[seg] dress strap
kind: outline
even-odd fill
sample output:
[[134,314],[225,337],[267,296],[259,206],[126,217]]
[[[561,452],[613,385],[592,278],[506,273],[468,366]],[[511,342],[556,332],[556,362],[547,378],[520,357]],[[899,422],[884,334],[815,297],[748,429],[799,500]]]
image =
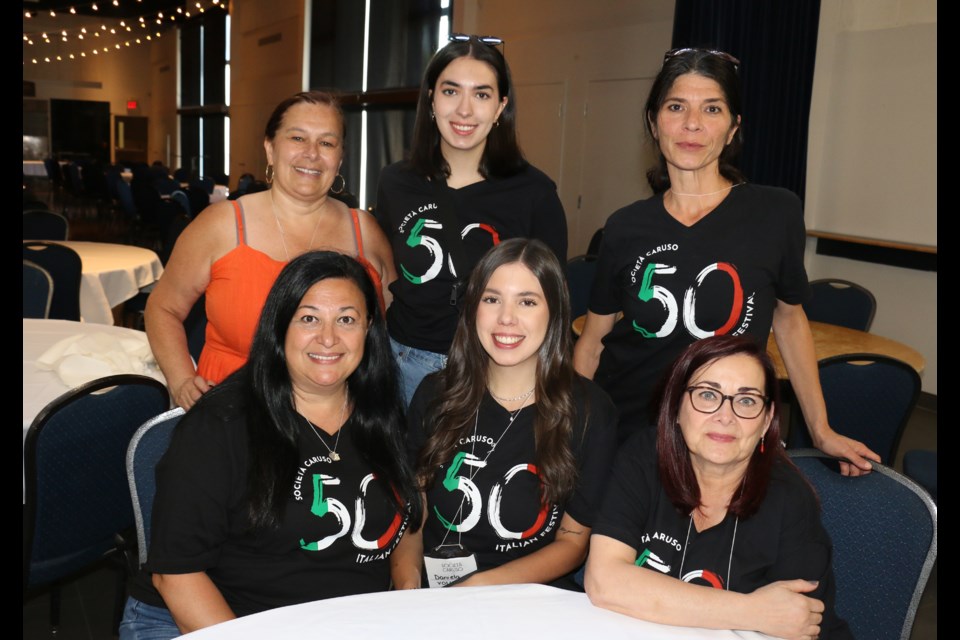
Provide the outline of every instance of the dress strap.
[[232,201],[235,212],[237,236],[237,246],[247,244],[247,240],[245,228],[245,218],[242,206],[238,200]]
[[360,259],[365,259],[364,254],[362,236],[358,211],[351,208],[350,213],[353,224],[354,237],[357,254]]

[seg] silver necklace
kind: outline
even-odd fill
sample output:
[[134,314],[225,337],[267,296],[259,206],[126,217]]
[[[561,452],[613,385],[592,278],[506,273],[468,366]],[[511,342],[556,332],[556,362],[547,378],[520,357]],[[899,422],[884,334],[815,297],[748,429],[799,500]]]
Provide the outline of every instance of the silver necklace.
[[525,401],[532,395],[536,387],[532,387],[527,391],[514,397],[509,398],[498,396],[488,386],[488,391],[493,398],[502,403],[506,402],[508,403],[520,401]]
[[[281,240],[284,249],[287,262],[290,262],[290,256],[285,238],[285,234],[278,216],[272,191],[272,189],[270,194],[271,204],[271,209],[277,225]],[[322,211],[326,204],[326,200],[318,213],[318,218],[305,253],[312,249],[314,240],[321,220],[322,220]]]
[[[732,564],[732,559],[739,521],[739,515],[735,520],[733,534],[729,553],[727,574],[724,586],[725,590],[730,591],[730,576]],[[679,576],[682,581],[683,578],[683,568],[686,554],[689,544],[689,539],[693,521],[693,514],[691,513],[689,520],[685,542],[679,570]]]
[[718,190],[711,192],[699,194],[681,193],[676,191],[671,187],[669,190],[673,195],[689,197],[702,197],[714,195],[730,190],[738,186],[740,186],[745,183],[741,183],[733,184]]
[[[511,414],[507,425],[500,435],[490,448],[482,462],[484,467],[497,447],[520,413],[526,405],[526,401],[534,390],[532,389],[525,395],[523,404]],[[479,405],[475,414],[474,435],[473,441],[471,444],[471,455],[474,455],[478,433]],[[454,516],[455,519],[461,517],[466,496],[464,492],[459,506]],[[472,482],[481,467],[476,466],[469,470],[468,478]],[[444,546],[451,530],[447,528],[439,546]],[[458,546],[462,541],[462,531],[458,531]]]
[[320,434],[320,429],[311,422],[304,416],[303,416],[308,425],[328,451],[329,457],[333,462],[337,462],[341,460],[341,456],[337,452],[340,435],[343,430],[343,418],[347,402],[347,397],[345,396],[344,402],[341,408],[337,423],[340,427],[337,432],[335,443],[332,450]]

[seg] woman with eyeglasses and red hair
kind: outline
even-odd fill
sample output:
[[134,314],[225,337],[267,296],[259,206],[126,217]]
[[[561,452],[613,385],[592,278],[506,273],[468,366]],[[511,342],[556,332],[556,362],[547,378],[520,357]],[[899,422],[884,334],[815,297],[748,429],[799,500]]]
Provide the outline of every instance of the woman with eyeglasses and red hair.
[[725,52],[688,48],[668,52],[645,105],[645,125],[659,152],[659,163],[646,174],[655,196],[632,204],[612,214],[606,224],[586,322],[574,352],[577,372],[596,381],[613,399],[621,413],[619,436],[622,442],[633,432],[651,425],[651,393],[662,371],[693,341],[716,335],[745,335],[764,345],[772,328],[814,444],[823,451],[848,461],[843,472],[855,475],[866,472],[877,455],[861,443],[839,435],[830,426],[820,386],[812,335],[801,304],[810,293],[803,261],[805,238],[801,202],[788,190],[750,184],[732,163],[742,145],[739,61]]
[[762,345],[748,338],[724,335],[696,341],[684,350],[668,372],[659,389],[658,429],[639,432],[620,450],[601,510],[593,525],[585,584],[590,600],[599,606],[656,623],[718,629],[754,630],[782,638],[851,638],[850,630],[834,609],[835,591],[830,540],[821,523],[819,504],[813,491],[784,452],[780,439],[776,373]]
[[425,374],[443,369],[455,331],[465,285],[475,264],[493,246],[510,237],[539,238],[564,262],[567,248],[566,218],[553,181],[523,158],[516,135],[516,97],[509,70],[500,48],[504,43],[495,37],[455,34],[430,60],[423,76],[409,161],[393,164],[381,172],[375,213],[392,245],[398,278],[390,287],[393,298],[387,317],[392,344],[401,372],[403,391],[407,405]]

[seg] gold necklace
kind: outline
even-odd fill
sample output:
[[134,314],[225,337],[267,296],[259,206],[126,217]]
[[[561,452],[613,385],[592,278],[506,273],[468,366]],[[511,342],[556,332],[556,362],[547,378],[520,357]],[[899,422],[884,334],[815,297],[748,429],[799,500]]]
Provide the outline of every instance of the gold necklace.
[[[287,263],[290,261],[290,256],[285,238],[285,234],[278,216],[272,191],[271,189],[270,195],[272,212],[276,222],[285,254]],[[322,212],[326,205],[326,200],[318,213],[318,218],[307,248],[304,253],[308,252],[312,249],[314,240],[321,220],[322,220]]]
[[681,193],[676,191],[671,187],[668,191],[672,194],[677,196],[694,197],[703,197],[715,195],[732,189],[746,183],[740,182],[742,183],[733,184],[718,190],[706,193],[699,194]]
[[313,424],[310,420],[303,416],[308,425],[323,445],[327,448],[330,460],[334,462],[340,461],[341,457],[337,452],[340,434],[343,430],[343,418],[347,404],[348,396],[345,395],[344,403],[341,408],[337,423],[339,427],[333,448],[329,446],[320,434],[320,428]]

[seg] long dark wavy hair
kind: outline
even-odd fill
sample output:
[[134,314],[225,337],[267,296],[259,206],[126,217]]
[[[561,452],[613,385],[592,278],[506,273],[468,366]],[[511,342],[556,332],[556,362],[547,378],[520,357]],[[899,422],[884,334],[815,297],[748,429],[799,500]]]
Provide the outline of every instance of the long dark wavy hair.
[[743,489],[730,503],[728,510],[738,517],[748,517],[758,510],[766,494],[773,465],[777,460],[791,464],[783,448],[780,435],[779,390],[775,369],[764,348],[754,340],[740,336],[720,335],[696,341],[687,347],[673,364],[661,383],[656,397],[660,398],[657,427],[657,441],[659,476],[667,496],[682,515],[687,515],[701,504],[700,488],[691,463],[689,450],[678,422],[681,405],[688,399],[687,390],[693,376],[700,368],[729,356],[744,355],[751,357],[761,366],[764,374],[764,394],[770,401],[763,416],[771,415],[770,425],[765,434],[763,452],[758,445],[751,456],[745,475]]
[[[737,66],[725,57],[707,49],[690,49],[666,59],[651,88],[645,107],[645,126],[648,134],[657,146],[658,164],[647,172],[647,179],[655,194],[663,193],[671,186],[666,162],[653,128],[660,110],[675,82],[681,76],[692,73],[714,80],[719,86],[727,104],[733,124],[737,124],[742,111],[741,87]],[[729,144],[725,146],[719,158],[719,171],[722,176],[734,184],[745,182],[746,178],[733,163],[742,148],[743,136],[741,123]]]
[[540,240],[516,238],[501,243],[489,251],[474,268],[467,287],[464,306],[451,347],[446,368],[439,374],[438,394],[425,413],[432,425],[424,425],[429,435],[421,451],[417,464],[417,480],[422,490],[431,487],[440,465],[448,463],[455,451],[457,441],[472,427],[474,418],[487,387],[487,365],[489,358],[480,341],[477,330],[477,312],[484,291],[494,272],[501,266],[520,263],[531,271],[542,287],[550,316],[545,338],[537,354],[536,397],[534,427],[536,450],[536,464],[542,478],[544,503],[559,504],[569,497],[575,486],[577,470],[571,444],[573,425],[578,418],[587,424],[587,416],[578,416],[574,401],[574,384],[579,384],[572,365],[569,296],[563,269],[556,255]]
[[409,510],[411,527],[415,530],[421,521],[422,506],[403,444],[405,433],[396,367],[375,288],[363,267],[351,257],[336,252],[320,251],[303,254],[285,265],[268,296],[253,340],[248,363],[207,395],[215,394],[222,388],[239,388],[246,416],[249,451],[247,490],[250,518],[255,529],[277,527],[283,518],[298,463],[300,433],[306,426],[303,416],[296,411],[290,374],[285,353],[286,333],[302,298],[313,285],[327,279],[344,279],[353,282],[361,292],[366,304],[369,320],[363,356],[356,370],[347,378],[347,389],[354,408],[344,426],[362,459],[380,479],[392,486],[391,496],[399,510]]
[[487,137],[482,157],[478,169],[483,178],[511,176],[521,171],[526,164],[517,139],[516,130],[516,97],[509,68],[502,54],[496,47],[483,43],[475,36],[471,36],[467,41],[451,41],[436,53],[426,67],[420,89],[410,159],[410,164],[417,173],[433,180],[444,180],[450,176],[450,168],[441,151],[439,131],[432,117],[432,95],[439,77],[445,68],[456,59],[467,57],[486,63],[492,68],[496,77],[499,99],[509,98],[499,117],[497,126],[493,127]]

